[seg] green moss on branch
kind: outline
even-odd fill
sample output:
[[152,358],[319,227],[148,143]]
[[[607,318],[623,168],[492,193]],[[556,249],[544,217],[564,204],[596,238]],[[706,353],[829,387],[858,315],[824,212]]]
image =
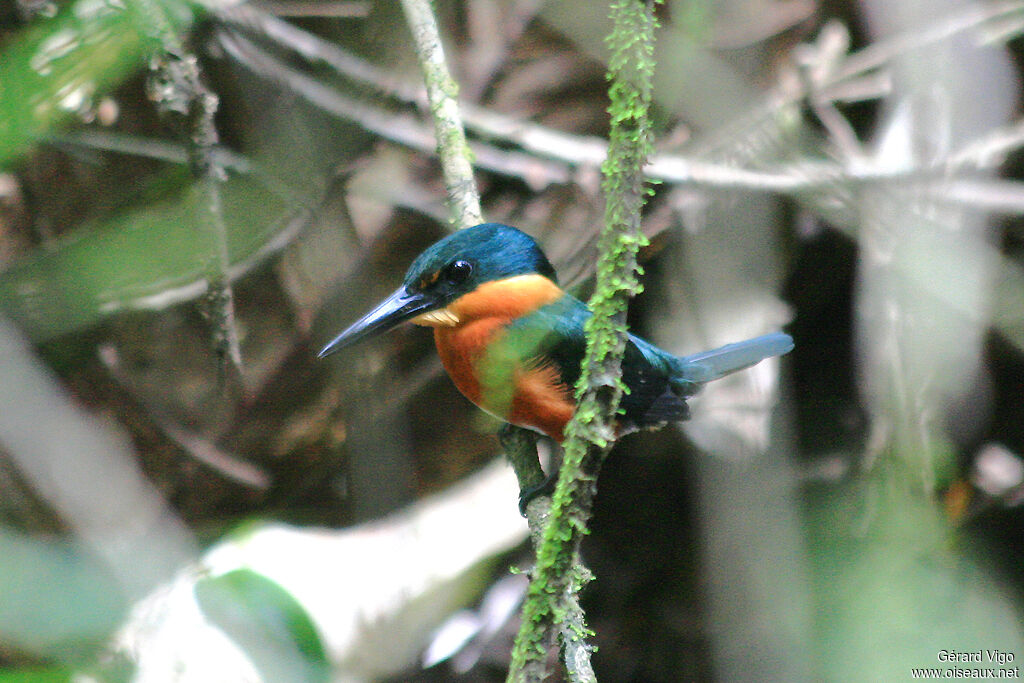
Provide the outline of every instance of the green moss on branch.
[[547,652],[560,628],[563,651],[577,680],[593,680],[586,637],[591,633],[582,620],[571,625],[560,623],[576,601],[576,595],[587,575],[578,558],[580,541],[586,533],[601,464],[614,438],[614,423],[622,393],[621,364],[627,338],[625,315],[630,298],[641,290],[637,252],[647,242],[640,229],[642,209],[649,192],[641,172],[651,148],[649,115],[655,27],[654,2],[643,3],[632,0],[612,0],[611,15],[615,27],[607,40],[613,54],[609,64],[611,133],[608,156],[602,167],[606,202],[605,221],[600,238],[596,290],[589,303],[594,315],[586,322],[587,349],[577,390],[578,408],[567,428],[562,467],[523,610],[523,621],[514,649],[508,681],[538,681],[546,676]]

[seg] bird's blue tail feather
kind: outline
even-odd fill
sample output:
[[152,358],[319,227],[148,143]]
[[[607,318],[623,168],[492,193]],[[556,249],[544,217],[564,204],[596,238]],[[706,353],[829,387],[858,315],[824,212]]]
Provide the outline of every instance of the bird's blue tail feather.
[[705,383],[754,365],[765,359],[787,353],[794,348],[792,337],[784,333],[776,332],[740,342],[733,343],[711,350],[678,358],[678,379],[694,383]]

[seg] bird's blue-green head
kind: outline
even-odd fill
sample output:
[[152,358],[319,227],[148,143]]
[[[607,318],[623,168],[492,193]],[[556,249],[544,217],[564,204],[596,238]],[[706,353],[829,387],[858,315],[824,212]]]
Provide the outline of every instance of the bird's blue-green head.
[[556,283],[555,271],[534,239],[516,228],[496,223],[486,223],[462,230],[445,237],[428,248],[417,257],[408,270],[402,286],[373,310],[354,323],[321,350],[320,358],[373,335],[382,333],[401,323],[434,311],[443,311],[448,305],[486,283],[522,275],[540,275]]

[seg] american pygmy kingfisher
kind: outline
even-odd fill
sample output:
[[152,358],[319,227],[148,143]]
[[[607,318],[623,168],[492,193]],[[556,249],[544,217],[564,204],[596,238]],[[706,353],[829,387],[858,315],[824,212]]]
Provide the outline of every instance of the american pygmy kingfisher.
[[[553,267],[534,239],[516,228],[490,222],[455,232],[426,249],[411,265],[400,288],[320,350],[320,358],[406,321],[431,327],[442,363],[458,389],[477,406],[509,423],[541,432],[559,443],[575,408],[574,391],[585,349],[584,323],[592,314],[586,305],[560,288]],[[702,384],[792,350],[794,342],[787,334],[779,332],[680,358],[630,334],[622,363],[623,381],[629,391],[622,396],[618,426],[619,434],[688,418],[686,398],[697,392]]]

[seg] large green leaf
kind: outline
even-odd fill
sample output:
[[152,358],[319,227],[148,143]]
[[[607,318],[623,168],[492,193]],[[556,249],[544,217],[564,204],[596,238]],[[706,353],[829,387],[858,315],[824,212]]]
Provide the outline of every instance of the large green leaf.
[[[208,211],[209,196],[199,183],[187,188],[184,193],[122,214],[98,226],[84,228],[0,274],[0,309],[9,314],[36,343],[98,323],[104,316],[122,310],[160,307],[197,296],[204,290],[203,278],[210,254],[209,242],[200,231],[199,213]],[[257,258],[286,227],[295,207],[250,177],[234,177],[220,185],[221,203],[226,225],[230,260],[233,266]]]
[[239,569],[217,577],[204,579],[196,584],[195,593],[203,614],[244,650],[266,681],[320,682],[329,680],[329,666],[322,643],[314,625],[301,605],[280,585],[251,570]]

